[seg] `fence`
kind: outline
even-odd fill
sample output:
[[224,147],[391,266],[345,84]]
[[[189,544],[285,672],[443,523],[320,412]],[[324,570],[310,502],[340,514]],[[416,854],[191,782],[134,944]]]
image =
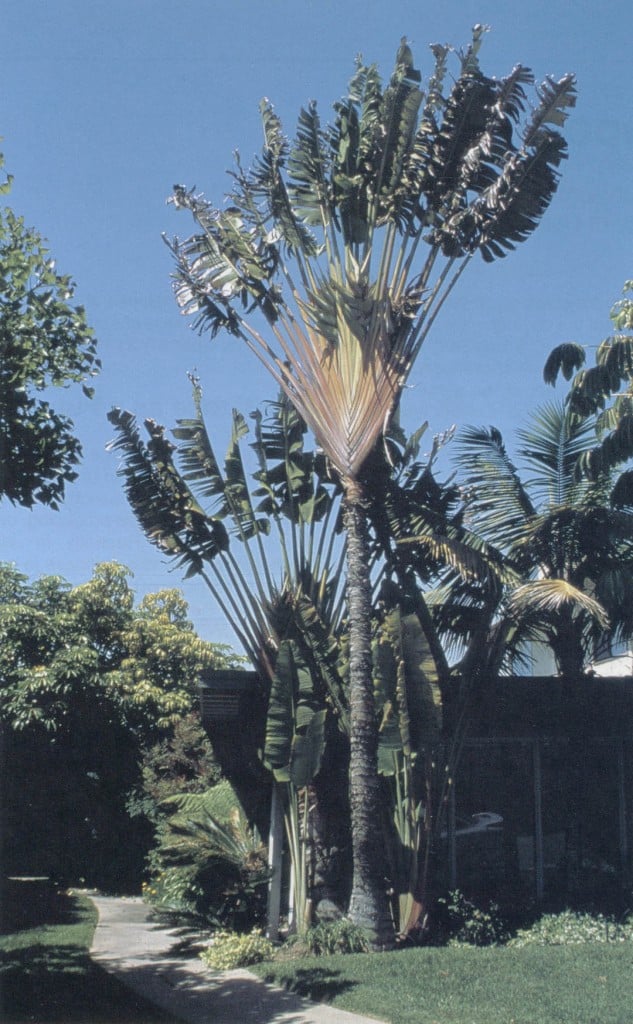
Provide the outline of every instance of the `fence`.
[[629,679],[583,679],[572,687],[553,679],[497,679],[482,702],[463,749],[450,800],[443,853],[447,884],[476,899],[493,897],[503,903],[550,902],[619,902],[631,885],[633,770],[633,681]]

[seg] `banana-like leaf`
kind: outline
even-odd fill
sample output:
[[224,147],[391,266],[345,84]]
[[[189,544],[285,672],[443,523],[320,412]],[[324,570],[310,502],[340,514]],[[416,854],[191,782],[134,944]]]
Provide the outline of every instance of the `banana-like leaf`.
[[235,525],[235,534],[243,541],[248,541],[258,533],[269,533],[270,523],[267,517],[257,515],[252,503],[240,446],[240,442],[248,433],[248,427],[242,414],[234,408],[231,438],[225,461],[226,497]]
[[195,415],[192,419],[179,419],[173,434],[178,443],[178,460],[181,467],[183,479],[194,486],[196,493],[206,500],[213,499],[212,513],[223,519],[230,513],[226,500],[226,483],[207,431],[202,409],[202,391],[198,381],[193,381],[193,396]]
[[251,417],[255,422],[255,439],[251,445],[258,459],[259,469],[255,476],[259,486],[254,492],[255,496],[263,499],[257,509],[286,520],[295,525],[300,523],[309,524],[320,521],[326,513],[330,498],[318,472],[318,465],[313,452],[305,450],[306,425],[283,393],[276,403],[268,403],[266,417],[259,411],[252,412]]
[[331,169],[330,156],[327,137],[322,129],[316,103],[312,102],[300,111],[296,139],[290,150],[288,161],[288,193],[298,214],[306,224],[320,227],[330,222],[332,217]]
[[[295,142],[288,144],[269,102],[263,104],[264,151],[249,174],[238,165],[228,203],[219,208],[180,186],[174,191],[174,205],[192,212],[198,232],[184,243],[173,242],[177,299],[198,329],[216,333],[221,327],[241,337],[268,369],[312,431],[346,486],[357,480],[363,464],[393,413],[420,345],[472,253],[479,249],[487,260],[503,255],[535,229],[555,190],[566,146],[558,130],[574,100],[573,79],[549,80],[539,89],[533,113],[521,128],[531,74],[521,67],[500,81],[482,74],[477,57],[484,29],[477,27],[449,95],[443,95],[450,50],[434,47],[435,65],[425,98],[407,41],[400,43],[392,76],[384,89],[375,68],[359,62],[346,97],[335,105],[335,123],[322,130],[314,104],[302,110]],[[248,314],[260,310],[272,327],[263,336]],[[419,241],[429,245],[425,258],[418,255]]]
[[349,712],[346,681],[347,673],[343,661],[340,643],[334,630],[328,629],[315,604],[305,593],[299,596],[295,603],[297,622],[302,644],[309,653],[311,661],[318,673],[323,695],[332,707],[340,729],[345,733],[349,734]]
[[297,733],[293,736],[290,760],[288,771],[290,780],[298,790],[311,784],[320,769],[325,747],[325,725],[327,713],[325,708],[313,714],[303,732]]
[[398,608],[394,608],[386,617],[374,646],[374,684],[376,705],[381,715],[379,738],[379,768],[383,774],[392,774],[395,769],[394,752],[400,751],[409,758],[432,746],[438,741],[441,727],[441,698],[437,669],[424,633],[415,615],[402,616]]
[[276,241],[278,237],[290,251],[316,255],[318,248],[314,237],[307,228],[305,222],[293,205],[282,173],[288,157],[289,145],[283,133],[281,122],[268,101],[264,100],[259,104],[265,140],[265,147],[250,176],[243,193],[247,201],[250,194],[263,199],[263,224],[273,226]]
[[173,463],[174,447],[165,437],[163,428],[148,419],[145,424],[150,436],[149,444],[142,441],[135,419],[131,413],[113,409],[107,416],[117,431],[117,438],[109,445],[110,449],[122,454],[124,460],[118,472],[124,479],[127,498],[147,538],[186,569],[186,576],[201,571],[204,562],[211,561],[228,547],[228,536],[222,523],[206,515]]
[[[297,778],[303,779],[307,770],[312,766],[319,767],[324,747],[324,709],[319,704],[310,667],[302,656],[294,641],[284,640],[280,645],[270,692],[263,757],[264,763],[273,773],[278,782],[290,782]],[[307,785],[312,779],[308,778],[301,785]]]

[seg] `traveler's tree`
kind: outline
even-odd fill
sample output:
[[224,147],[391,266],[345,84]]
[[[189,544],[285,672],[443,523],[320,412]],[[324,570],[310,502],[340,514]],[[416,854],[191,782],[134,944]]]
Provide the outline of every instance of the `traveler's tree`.
[[265,144],[252,170],[245,170],[238,159],[227,204],[216,208],[193,190],[176,186],[172,202],[193,214],[197,232],[185,242],[173,240],[177,299],[200,331],[226,331],[247,344],[294,403],[341,479],[345,497],[344,521],[347,540],[347,597],[350,626],[351,795],[354,871],[350,917],[373,932],[375,946],[390,944],[392,931],[383,876],[383,854],[379,830],[380,790],[376,761],[377,731],[371,676],[371,584],[368,571],[367,532],[360,476],[363,463],[392,416],[414,361],[441,307],[476,251],[489,261],[505,255],[534,230],[555,192],[566,143],[558,130],[575,98],[573,76],[546,80],[536,91],[528,115],[524,115],[531,72],[519,65],[503,80],[486,76],[477,59],[484,28],[477,26],[471,46],[457,58],[456,74],[449,71],[452,50],[433,46],[434,67],[425,89],[406,41],[402,41],[390,81],[384,87],[375,66],[358,62],[347,96],[335,104],[334,124],[322,126],[314,102],[301,111],[295,142],[289,143],[268,100],[261,105]]

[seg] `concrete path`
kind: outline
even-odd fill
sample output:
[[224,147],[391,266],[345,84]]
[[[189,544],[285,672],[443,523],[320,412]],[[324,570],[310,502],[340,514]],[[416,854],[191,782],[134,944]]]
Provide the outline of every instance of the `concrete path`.
[[101,966],[146,999],[188,1024],[376,1024],[375,1020],[320,1004],[313,1004],[293,994],[266,984],[246,970],[215,972],[204,966],[197,955],[196,939],[200,937],[185,929],[167,929],[149,917],[151,912],[139,897],[123,898],[97,896],[90,893],[90,897],[98,909],[99,918],[91,951],[92,958]]

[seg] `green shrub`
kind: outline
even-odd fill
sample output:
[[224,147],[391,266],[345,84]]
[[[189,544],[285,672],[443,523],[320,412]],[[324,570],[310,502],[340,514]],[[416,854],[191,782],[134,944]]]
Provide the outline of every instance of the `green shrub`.
[[302,938],[308,955],[317,956],[326,956],[338,954],[365,953],[369,951],[370,946],[365,932],[346,918],[340,918],[339,920],[320,923],[310,928]]
[[147,899],[155,905],[179,913],[196,914],[215,926],[236,931],[247,931],[262,922],[265,915],[268,877],[267,851],[255,829],[250,828],[244,812],[230,784],[225,780],[201,793],[184,793],[164,799],[161,808],[165,816],[158,835],[159,843],[150,856],[151,880],[144,890]]
[[217,970],[228,970],[251,965],[272,958],[274,951],[274,945],[263,936],[260,930],[254,929],[248,934],[238,934],[226,931],[219,931],[215,933],[209,946],[200,953],[200,957],[207,966]]
[[448,936],[451,943],[479,946],[497,945],[508,940],[508,932],[500,913],[500,909],[496,903],[490,902],[485,910],[469,900],[458,890],[453,890],[447,898],[440,899],[439,903],[446,907],[448,918]]
[[572,945],[590,943],[621,942],[633,940],[633,916],[621,922],[617,922],[600,914],[583,913],[566,910],[556,914],[545,914],[530,927],[518,931],[515,937],[507,944],[517,949],[530,945]]
[[149,881],[143,883],[142,890],[143,899],[152,906],[176,914],[194,915],[198,913],[198,903],[202,894],[200,887],[196,884],[196,869],[180,867],[165,867],[154,873]]

